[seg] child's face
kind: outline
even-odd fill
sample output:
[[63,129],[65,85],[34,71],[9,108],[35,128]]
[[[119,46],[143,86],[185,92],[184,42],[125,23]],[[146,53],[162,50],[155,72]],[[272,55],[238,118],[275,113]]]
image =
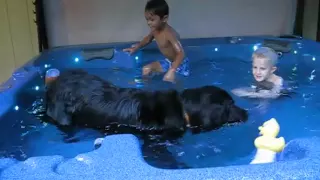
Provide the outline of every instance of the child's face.
[[268,59],[261,57],[255,57],[253,58],[252,71],[253,75],[256,81],[260,82],[266,80],[273,74],[276,69],[276,67],[272,66],[272,65]]
[[157,30],[162,27],[163,24],[167,22],[167,18],[166,16],[161,19],[159,16],[147,11],[145,12],[145,16],[148,26],[150,27],[151,31]]

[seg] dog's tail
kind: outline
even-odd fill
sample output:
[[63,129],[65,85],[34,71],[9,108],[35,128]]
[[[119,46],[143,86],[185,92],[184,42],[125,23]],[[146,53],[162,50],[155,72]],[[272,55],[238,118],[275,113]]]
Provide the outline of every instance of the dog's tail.
[[241,108],[234,104],[234,102],[226,102],[225,105],[226,108],[228,108],[229,112],[228,122],[231,123],[242,122],[246,122],[248,119],[248,111],[242,108]]

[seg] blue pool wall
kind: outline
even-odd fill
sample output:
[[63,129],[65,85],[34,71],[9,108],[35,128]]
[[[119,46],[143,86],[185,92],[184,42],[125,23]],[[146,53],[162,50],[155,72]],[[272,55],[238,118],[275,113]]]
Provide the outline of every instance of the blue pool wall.
[[[120,179],[220,179],[320,179],[319,167],[320,159],[320,140],[318,137],[308,138],[299,138],[289,141],[284,151],[278,155],[278,162],[269,164],[251,165],[231,166],[210,168],[169,170],[156,168],[149,165],[143,159],[139,145],[138,139],[132,135],[127,134],[123,135],[117,135],[107,136],[101,147],[94,151],[88,153],[80,154],[74,158],[68,159],[58,156],[32,157],[22,162],[13,159],[7,158],[0,159],[0,179],[75,179]],[[12,77],[4,84],[11,84],[12,86],[9,90],[1,92],[0,97],[0,111],[2,115],[14,110],[18,99],[15,99],[18,93],[22,91],[26,84],[29,84],[44,73],[49,68],[57,68],[61,69],[76,68],[96,68],[125,67],[130,68],[135,67],[135,63],[131,63],[133,58],[121,52],[122,48],[130,46],[131,43],[123,44],[109,44],[74,46],[57,48],[44,52],[39,56],[33,59],[14,72]],[[226,38],[198,39],[183,40],[182,42],[188,51],[197,51],[197,59],[206,58],[210,53],[210,57],[224,57],[228,56],[232,57],[239,56],[240,59],[247,59],[250,61],[251,54],[255,45],[259,46],[265,38],[278,39],[274,37],[239,37],[233,38]],[[295,64],[299,63],[310,69],[319,69],[319,64],[317,60],[319,58],[319,44],[313,41],[302,39],[280,39],[292,42],[293,51],[285,55],[287,61],[281,63]],[[88,62],[82,61],[79,55],[79,51],[84,48],[101,47],[113,47],[116,46],[117,53],[115,55],[116,60],[121,59],[124,61],[94,61]],[[155,44],[145,49],[155,49]],[[80,60],[75,62],[76,57]],[[137,56],[144,56],[138,53]],[[218,51],[214,50],[218,47]]]

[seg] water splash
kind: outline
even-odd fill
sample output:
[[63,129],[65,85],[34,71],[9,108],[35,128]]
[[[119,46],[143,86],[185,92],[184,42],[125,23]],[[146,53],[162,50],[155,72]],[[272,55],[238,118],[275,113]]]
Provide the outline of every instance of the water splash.
[[43,99],[41,98],[36,99],[32,104],[31,107],[27,109],[27,112],[37,117],[42,117],[44,116],[46,111],[46,107]]
[[315,80],[313,79],[317,76],[315,74],[316,70],[312,70],[309,77],[308,76],[309,81]]

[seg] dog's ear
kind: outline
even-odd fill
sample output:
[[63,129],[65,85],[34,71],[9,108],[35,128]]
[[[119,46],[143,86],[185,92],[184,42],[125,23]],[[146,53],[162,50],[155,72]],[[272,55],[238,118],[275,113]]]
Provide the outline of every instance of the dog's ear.
[[227,119],[228,123],[245,122],[248,120],[248,111],[237,106],[233,103],[225,104],[224,105],[227,110],[228,114],[226,115],[228,120]]
[[179,98],[179,94],[178,91],[174,90],[175,89],[171,89],[166,91],[165,92],[165,93],[168,98],[172,98],[176,99]]
[[228,117],[223,105],[217,104],[208,105],[206,104],[207,105],[197,106],[195,105],[192,110],[191,112],[189,108],[189,112],[191,131],[193,134],[197,134],[201,132],[211,131],[212,130],[220,128],[223,124],[227,123],[227,119]]
[[166,116],[165,119],[165,123],[168,128],[169,129],[173,129],[184,131],[184,130],[186,127],[186,122],[185,118],[177,113],[178,114]]
[[225,123],[226,115],[223,106],[218,104],[211,104],[213,105],[208,105],[200,110],[202,115],[202,119],[201,117],[202,123],[202,128],[204,131],[208,131],[219,128]]
[[48,104],[47,111],[47,115],[53,119],[55,123],[65,126],[66,125],[71,125],[71,119],[70,115],[66,114],[65,111],[66,110],[64,104],[61,102],[56,102],[54,105],[50,104]]
[[244,122],[248,119],[248,115],[247,111],[235,105],[233,100],[225,100],[223,104],[214,106],[214,108],[212,108],[211,115],[211,119],[215,119],[218,121],[212,122],[218,126],[222,126],[225,124],[231,123]]

